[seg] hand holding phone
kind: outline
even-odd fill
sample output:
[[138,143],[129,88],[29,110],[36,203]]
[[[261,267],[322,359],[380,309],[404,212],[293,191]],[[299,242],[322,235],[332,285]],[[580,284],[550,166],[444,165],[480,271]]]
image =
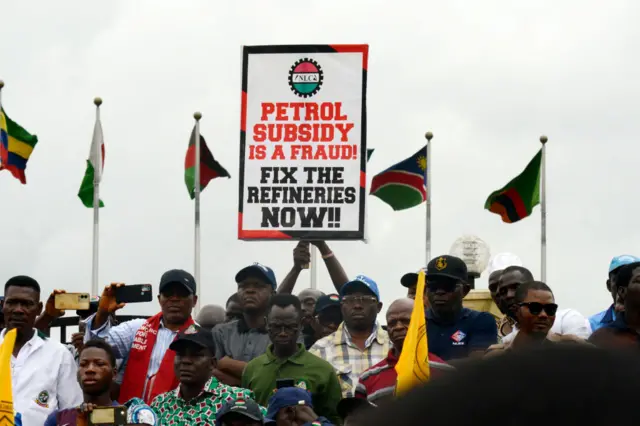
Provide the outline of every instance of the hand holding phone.
[[294,379],[290,378],[287,378],[283,379],[277,379],[276,382],[276,388],[279,389],[289,387],[293,387],[295,386]]
[[116,288],[115,293],[115,298],[117,303],[138,303],[149,302],[153,300],[152,285],[150,284],[134,284],[132,285],[124,285]]
[[82,310],[89,309],[90,303],[90,297],[89,293],[64,293],[60,293],[54,294],[54,306],[55,310],[59,311],[66,310]]

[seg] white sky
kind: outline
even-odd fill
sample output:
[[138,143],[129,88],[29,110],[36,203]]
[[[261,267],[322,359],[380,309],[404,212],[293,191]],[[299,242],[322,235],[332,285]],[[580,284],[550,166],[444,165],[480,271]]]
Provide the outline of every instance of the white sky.
[[[492,253],[514,251],[539,275],[539,210],[519,224],[508,225],[482,208],[487,195],[520,172],[539,148],[538,136],[548,134],[548,281],[562,306],[576,308],[588,316],[611,303],[604,287],[610,257],[623,253],[640,254],[635,202],[628,199],[639,180],[637,99],[639,95],[640,2],[582,0],[522,2],[494,1],[390,1],[363,0],[308,2],[278,1],[154,1],[66,2],[0,0],[0,76],[6,83],[2,98],[9,115],[41,139],[28,165],[26,187],[5,171],[0,173],[3,230],[0,242],[1,282],[16,274],[31,274],[48,292],[56,287],[78,292],[90,290],[92,214],[76,196],[85,167],[94,121],[93,97],[103,97],[102,117],[107,154],[101,194],[107,208],[101,210],[101,282],[156,283],[168,268],[193,269],[193,206],[183,182],[184,157],[196,109],[203,112],[202,130],[216,158],[229,170],[234,179],[213,181],[202,195],[202,302],[222,304],[235,289],[234,274],[254,260],[273,266],[280,281],[290,269],[293,243],[237,241],[241,44],[370,43],[368,107],[368,144],[377,149],[369,165],[370,176],[416,151],[424,142],[424,131],[433,130],[433,255],[447,252],[455,238],[474,233],[490,244]],[[398,279],[424,264],[424,208],[396,213],[378,199],[369,196],[369,244],[350,242],[330,244],[351,276],[363,272],[378,281],[386,304],[405,293]],[[322,290],[332,289],[324,268],[319,275]],[[147,314],[156,312],[156,304],[135,307]],[[302,276],[298,291],[308,284],[308,275]]]

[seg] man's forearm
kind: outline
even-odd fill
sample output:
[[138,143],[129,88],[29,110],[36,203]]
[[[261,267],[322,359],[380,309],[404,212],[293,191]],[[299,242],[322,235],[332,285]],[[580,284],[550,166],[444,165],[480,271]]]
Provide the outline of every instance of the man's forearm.
[[230,375],[238,379],[241,379],[244,370],[247,364],[246,362],[235,360],[226,356],[218,361],[218,369],[225,373]]
[[322,256],[328,271],[328,272],[337,291],[339,293],[341,288],[349,279],[341,264],[335,255],[326,243],[325,241],[317,246]]
[[296,283],[301,271],[298,267],[294,265],[290,271],[284,279],[278,288],[277,291],[278,294],[292,294]]

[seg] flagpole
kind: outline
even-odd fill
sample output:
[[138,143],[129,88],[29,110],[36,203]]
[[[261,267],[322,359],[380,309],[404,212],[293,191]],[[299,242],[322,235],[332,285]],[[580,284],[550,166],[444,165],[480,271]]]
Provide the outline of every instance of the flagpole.
[[[99,188],[102,172],[102,148],[100,143],[94,143],[93,149],[96,151],[92,153],[93,158],[97,159],[94,170],[93,195],[93,237],[92,260],[92,296],[99,296],[99,209],[100,207]],[[96,107],[96,123],[100,122],[100,107],[103,100],[99,97],[94,98],[94,104]]]
[[433,133],[429,131],[425,135],[426,140],[427,138],[426,154],[425,187],[426,185],[426,251],[425,249],[426,260],[424,266],[426,267],[431,259],[431,141],[433,137]]
[[[201,190],[200,185],[200,159],[201,155],[200,148],[200,120],[203,115],[199,112],[195,112],[193,116],[195,120],[195,166],[194,187],[195,209],[195,216],[194,255],[194,276],[201,295],[202,295],[202,291],[200,271],[200,194]],[[200,309],[200,298],[198,298],[195,309],[196,316]]]
[[310,252],[311,256],[310,269],[310,289],[317,289],[317,251],[314,245],[310,244]]
[[4,86],[4,81],[2,80],[0,80],[0,111],[2,108],[2,90]]
[[541,165],[540,174],[540,194],[541,216],[541,258],[540,262],[541,268],[541,281],[546,282],[547,261],[546,254],[547,249],[546,228],[546,144],[548,140],[547,136],[540,136],[540,141],[542,145]]

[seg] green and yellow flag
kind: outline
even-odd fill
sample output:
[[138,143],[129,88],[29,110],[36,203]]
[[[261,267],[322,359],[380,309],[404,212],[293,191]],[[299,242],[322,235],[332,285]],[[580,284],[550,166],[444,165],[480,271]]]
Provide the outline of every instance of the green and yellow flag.
[[11,426],[15,425],[14,411],[12,391],[11,358],[13,351],[17,333],[15,328],[6,333],[2,345],[0,345],[0,426]]
[[414,387],[428,382],[430,375],[428,356],[428,345],[426,327],[426,322],[424,305],[425,271],[420,271],[418,278],[416,294],[409,328],[405,338],[400,356],[395,368],[397,374],[396,395],[402,395]]

